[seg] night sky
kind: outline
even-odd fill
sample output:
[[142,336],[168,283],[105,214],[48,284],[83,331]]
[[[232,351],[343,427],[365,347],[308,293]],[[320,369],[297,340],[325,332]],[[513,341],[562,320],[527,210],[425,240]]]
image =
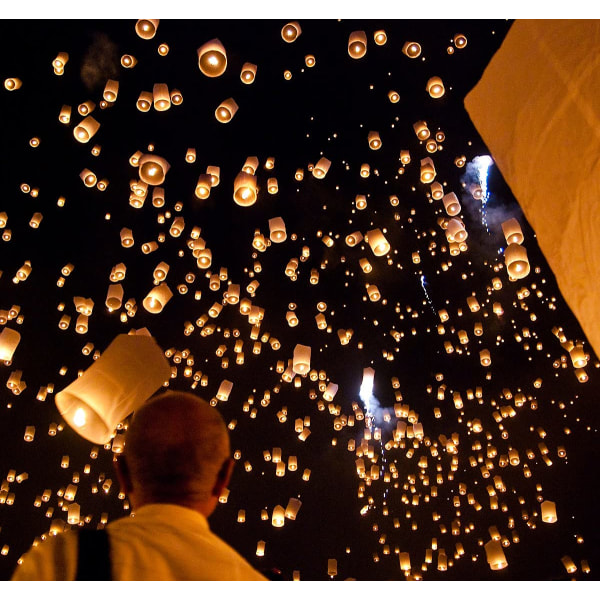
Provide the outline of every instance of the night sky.
[[[462,104],[511,26],[510,20],[298,19],[302,33],[291,44],[282,39],[282,29],[291,19],[162,19],[152,40],[137,36],[134,20],[2,20],[0,34],[10,52],[1,63],[2,80],[20,78],[21,88],[0,93],[2,115],[0,213],[7,213],[0,246],[0,312],[18,308],[1,326],[17,330],[22,337],[11,361],[0,365],[3,383],[15,373],[27,386],[19,393],[0,387],[0,577],[8,580],[20,556],[67,513],[62,491],[76,479],[83,526],[93,528],[129,513],[128,500],[119,496],[110,443],[91,458],[92,446],[62,421],[53,397],[89,366],[117,335],[147,327],[174,367],[169,389],[190,390],[211,401],[224,379],[234,383],[228,400],[218,402],[238,458],[228,498],[211,517],[211,527],[260,569],[279,569],[284,579],[328,580],[328,559],[337,560],[336,580],[596,580],[600,557],[595,482],[597,476],[600,364],[562,295],[515,198],[494,165],[480,175],[475,158],[488,154]],[[141,208],[130,205],[131,184],[140,178],[130,159],[137,152],[159,155],[171,164],[163,185],[165,206],[153,206],[151,185]],[[444,193],[456,193],[468,238],[456,255],[444,232],[450,217],[420,177],[420,162],[430,157]],[[511,282],[505,268],[502,223],[511,218],[519,220],[531,268],[528,277]],[[257,158],[257,203],[244,208],[233,201],[233,181],[251,156]],[[150,314],[142,306],[161,260],[170,265],[166,281],[174,295],[160,314]],[[136,109],[138,96],[160,82],[180,91],[184,101],[164,111]],[[216,37],[227,51],[227,70],[210,79],[199,70],[197,48]],[[240,284],[240,296],[265,310],[258,332],[236,306],[223,299],[229,283]],[[91,99],[100,128],[88,144],[76,142],[72,130],[82,119],[77,107]],[[297,344],[311,346],[311,375],[286,380],[284,371]],[[391,246],[386,256],[376,257],[365,240],[349,247],[347,234],[381,229]],[[105,304],[112,268],[125,264],[123,307],[110,313]],[[288,239],[259,250],[253,246],[257,231],[269,241],[269,218],[284,219]],[[491,571],[484,546],[495,532],[500,535],[508,567]],[[203,201],[194,196],[197,179],[211,166],[220,166],[220,182]],[[200,269],[188,243],[194,226],[212,253],[212,265]],[[359,392],[365,367],[375,369],[371,428]],[[74,296],[94,299],[87,333],[77,333]],[[272,510],[300,498],[299,514],[279,529],[271,525]],[[586,382],[578,380],[568,349],[581,343],[587,355]],[[365,31],[368,52],[357,60],[348,55],[348,38],[354,31]],[[240,107],[229,123],[218,123],[214,110],[229,97]],[[87,168],[109,183],[105,191],[85,186],[79,174]],[[425,121],[437,146],[431,151],[414,133],[417,121]],[[557,523],[543,523],[540,506],[546,499],[556,503]],[[115,103],[101,106],[106,80],[120,82]],[[442,78],[446,94],[435,100],[425,88],[433,75]],[[254,83],[243,84],[239,74],[247,61],[258,66]],[[423,425],[422,437],[393,436],[401,426]],[[322,156],[332,162],[324,180],[310,171]],[[52,62],[60,52],[69,53],[63,76],[54,74]],[[401,52],[406,42],[419,42],[422,53],[414,59]],[[285,476],[264,456],[280,448]],[[135,245],[126,249],[119,238],[122,228],[132,229]],[[169,232],[177,216],[186,222],[179,238]],[[368,132],[379,132],[381,149],[369,148]],[[487,185],[487,202],[473,196],[473,186]],[[339,385],[332,401],[322,398],[329,382]],[[64,104],[72,108],[68,125],[57,119]],[[305,442],[298,439],[298,420],[311,431]],[[120,65],[126,53],[138,59],[133,69]],[[410,571],[400,569],[402,553],[410,553]],[[16,274],[28,260],[32,271],[23,280]],[[215,302],[223,307],[216,319],[206,316]],[[376,285],[381,297],[371,301],[366,286]],[[490,351],[491,365],[481,365],[480,350]],[[144,254],[142,244],[156,240],[157,250]],[[300,322],[291,328],[285,315],[292,310]],[[255,556],[259,540],[267,542],[264,557]],[[35,212],[44,215],[37,229],[29,224]],[[383,46],[373,40],[380,29],[388,35]],[[269,193],[268,178],[277,178],[278,193]],[[510,450],[518,452],[518,464],[506,464]],[[24,441],[27,426],[35,426],[34,440]],[[291,259],[297,259],[296,273],[285,274]],[[58,327],[64,314],[72,318],[66,330]],[[197,150],[195,162],[185,161],[189,148]],[[455,34],[467,36],[465,47],[457,46]],[[327,326],[319,330],[315,316],[324,315]],[[252,295],[246,288],[251,280],[261,284]],[[373,269],[365,273],[359,261],[366,258]],[[357,195],[366,197],[366,208],[357,208]],[[297,457],[297,470],[289,470],[289,457]],[[411,162],[401,163],[402,150],[408,150]],[[565,556],[578,568],[568,574]],[[28,474],[21,484],[10,475]],[[476,312],[466,301],[477,298]],[[361,459],[367,476],[356,470]],[[137,309],[124,309],[131,298]]]

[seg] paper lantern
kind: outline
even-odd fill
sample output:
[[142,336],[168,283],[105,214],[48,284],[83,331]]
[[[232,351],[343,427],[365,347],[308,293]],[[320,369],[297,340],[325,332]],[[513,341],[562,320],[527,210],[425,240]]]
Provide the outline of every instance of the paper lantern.
[[142,91],[139,95],[138,99],[136,102],[136,106],[140,112],[148,112],[152,106],[154,98],[152,92]]
[[435,179],[436,175],[435,167],[432,159],[428,158],[421,159],[420,170],[420,181],[423,183],[431,183]]
[[137,63],[137,59],[133,56],[128,54],[124,54],[121,58],[121,65],[125,68],[133,68]]
[[368,135],[368,141],[369,147],[373,150],[379,150],[382,146],[382,142],[378,131],[370,131]]
[[468,235],[464,226],[463,222],[459,219],[455,217],[449,220],[446,230],[446,235],[447,241],[460,243],[467,239]]
[[391,103],[395,103],[399,102],[400,98],[400,96],[398,92],[394,90],[390,90],[388,93],[388,99],[389,99]]
[[145,335],[132,335],[122,334],[117,336],[109,346],[91,366],[79,377],[56,395],[56,406],[65,421],[81,436],[95,444],[104,444],[109,441],[118,424],[145,402],[170,376],[170,366],[163,353],[152,337]]
[[181,105],[183,101],[183,98],[181,93],[178,89],[175,89],[171,90],[170,95],[171,103],[176,106]]
[[293,357],[293,361],[292,368],[294,372],[300,375],[306,375],[310,370],[311,348],[310,346],[306,346],[301,344],[297,344],[294,349]]
[[541,503],[542,521],[546,523],[553,523],[557,522],[556,508],[556,504],[550,500],[546,500]]
[[111,284],[108,288],[105,304],[109,311],[112,312],[121,308],[124,291],[121,284]]
[[160,185],[164,182],[167,173],[170,168],[170,164],[162,157],[152,154],[143,154],[139,160],[139,178],[146,184],[155,186]]
[[224,47],[218,39],[214,39],[207,42],[197,50],[198,58],[198,65],[201,72],[208,77],[212,78],[221,76],[225,71],[227,67],[227,55]]
[[5,89],[9,91],[14,91],[18,89],[22,86],[22,81],[18,78],[7,78],[4,82]]
[[257,191],[256,176],[241,171],[236,177],[234,181],[234,191],[233,198],[236,204],[246,207],[255,203],[257,198]]
[[310,68],[314,67],[316,63],[316,59],[314,55],[310,54],[305,56],[305,65]]
[[491,363],[490,353],[488,349],[484,349],[479,352],[480,358],[480,365],[488,367]]
[[402,51],[404,54],[410,58],[417,58],[421,53],[421,48],[420,43],[407,41],[403,46]]
[[436,99],[442,97],[445,93],[445,89],[442,81],[440,77],[434,76],[429,79],[426,86],[427,91],[431,97]]
[[109,79],[105,85],[103,93],[103,98],[108,102],[115,102],[117,99],[119,87],[119,82],[115,80]]
[[576,572],[577,571],[577,567],[573,561],[569,556],[566,555],[561,558],[561,561],[567,572],[567,573],[571,574]]
[[413,124],[413,128],[418,139],[422,141],[427,140],[430,136],[430,132],[425,121],[418,121]]
[[362,233],[360,231],[356,231],[346,236],[345,241],[348,246],[353,247],[355,246],[362,241],[363,237]]
[[364,178],[368,178],[370,175],[370,165],[367,163],[363,163],[360,168],[360,176]]
[[456,33],[453,38],[453,42],[457,49],[461,49],[465,47],[467,44],[467,39],[465,35],[460,33]]
[[327,570],[327,574],[332,578],[336,576],[338,572],[337,567],[337,560],[335,559],[328,559]]
[[267,185],[267,190],[269,194],[274,194],[278,193],[279,188],[278,187],[278,182],[276,178],[272,177],[273,178],[268,178]]
[[524,241],[524,237],[519,223],[516,218],[512,218],[502,223],[502,230],[506,240],[507,244],[515,243],[520,245]]
[[207,166],[206,172],[211,178],[211,186],[216,187],[220,184],[220,167],[216,166]]
[[461,212],[461,206],[459,201],[454,191],[444,195],[442,199],[446,213],[450,216],[455,216]]
[[94,108],[95,110],[96,105],[93,101],[89,100],[87,101],[82,103],[78,105],[78,111],[80,115],[85,116],[89,115],[89,113],[93,112]]
[[160,112],[163,112],[167,110],[171,107],[171,100],[169,90],[167,84],[161,83],[156,83],[153,87],[152,98],[154,109]]
[[387,254],[390,250],[390,245],[380,229],[376,229],[367,231],[366,238],[372,251],[375,256],[383,256]]
[[302,31],[300,26],[298,22],[289,22],[282,28],[281,33],[282,38],[285,42],[290,43],[294,42],[301,35]]
[[381,294],[378,288],[375,284],[368,284],[366,287],[368,296],[370,301],[375,302],[379,301],[381,297]]
[[164,43],[162,43],[158,45],[157,51],[160,56],[167,56],[169,52],[169,48],[168,44]]
[[233,386],[233,382],[227,380],[223,380],[220,385],[216,395],[217,399],[221,401],[227,401],[231,392]]
[[319,179],[323,179],[326,175],[331,165],[331,161],[324,157],[322,157],[316,164],[313,169],[312,173],[315,178]]
[[185,222],[183,217],[175,217],[170,227],[169,232],[172,237],[179,237],[183,231],[185,227]]
[[242,67],[240,77],[241,81],[245,84],[252,84],[255,80],[257,69],[257,65],[249,62],[245,62]]
[[526,249],[522,246],[516,243],[510,243],[505,250],[504,253],[505,262],[509,276],[513,279],[521,279],[527,276],[530,271],[530,266],[527,255]]
[[100,124],[92,116],[87,116],[74,128],[73,133],[76,140],[82,143],[86,143],[95,135],[99,128]]
[[385,44],[387,41],[387,35],[385,31],[383,30],[378,30],[374,32],[374,40],[376,44],[380,46]]
[[431,191],[431,195],[434,200],[438,200],[443,199],[444,195],[443,185],[438,182],[433,182],[430,187]]
[[233,98],[230,98],[225,100],[219,105],[215,111],[215,116],[218,121],[222,123],[227,123],[231,121],[238,109],[238,105]]
[[166,283],[162,283],[153,288],[144,299],[142,303],[143,307],[149,312],[153,314],[157,314],[161,312],[166,304],[173,296],[172,292]]
[[508,564],[500,541],[492,539],[485,544],[484,547],[486,553],[486,557],[491,570],[500,570],[505,568]]
[[348,46],[348,53],[352,59],[359,59],[365,56],[367,49],[367,37],[365,31],[354,31],[349,35]]
[[11,361],[14,353],[21,339],[21,336],[19,332],[5,326],[0,335],[0,360],[5,361]]
[[136,33],[139,37],[143,39],[148,40],[152,39],[155,35],[159,24],[159,19],[141,19],[136,22],[135,29]]

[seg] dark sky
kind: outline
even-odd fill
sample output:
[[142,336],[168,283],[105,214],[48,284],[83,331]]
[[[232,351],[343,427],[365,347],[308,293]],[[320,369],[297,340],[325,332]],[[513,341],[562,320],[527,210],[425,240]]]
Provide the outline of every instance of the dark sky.
[[[598,541],[594,483],[598,461],[598,363],[538,247],[535,236],[495,166],[490,167],[486,209],[468,190],[477,181],[470,162],[487,153],[462,104],[511,26],[510,20],[300,20],[302,34],[291,44],[280,37],[286,19],[162,20],[152,41],[135,34],[135,20],[2,20],[0,34],[10,52],[1,63],[2,78],[19,77],[22,88],[0,93],[3,118],[1,211],[7,213],[11,239],[0,244],[0,310],[19,306],[23,321],[6,323],[22,335],[11,364],[0,366],[4,382],[17,370],[28,385],[19,396],[0,388],[0,478],[14,502],[0,504],[1,577],[8,578],[21,554],[59,518],[67,519],[57,492],[80,473],[77,500],[90,528],[128,512],[118,494],[110,447],[91,460],[90,445],[66,425],[56,436],[47,435],[50,423],[62,424],[51,393],[38,401],[39,389],[53,382],[56,394],[93,362],[80,351],[90,341],[101,353],[116,335],[147,326],[162,349],[189,350],[208,383],[195,391],[210,400],[224,378],[235,383],[228,401],[217,405],[231,429],[232,447],[241,452],[227,501],[211,518],[212,527],[259,568],[278,568],[288,581],[296,570],[304,580],[326,580],[328,559],[337,559],[338,579],[403,580],[398,553],[410,552],[412,575],[429,580],[526,580],[597,579]],[[251,279],[261,284],[251,301],[264,309],[260,355],[252,352],[251,326],[235,305],[225,305],[210,336],[183,331],[222,299],[228,282],[240,283],[243,298]],[[150,146],[171,165],[164,184],[166,206],[154,208],[150,193],[141,209],[129,205],[130,182],[140,177],[128,158]],[[460,199],[469,248],[453,257],[439,220],[449,216],[418,175],[421,159],[433,159],[438,182]],[[365,431],[358,394],[364,367],[375,368],[376,423],[382,440],[370,440],[380,479],[359,479],[355,462]],[[281,380],[276,362],[290,360],[297,343],[312,346],[311,367],[340,388],[332,403],[323,401],[318,381],[302,378],[299,387]],[[502,221],[518,218],[532,269],[527,278],[510,282],[504,267]],[[112,267],[121,262],[127,266],[124,301],[134,297],[138,311],[125,322],[104,307]],[[233,181],[251,155],[259,158],[257,203],[244,209],[233,202]],[[159,315],[147,313],[141,302],[153,286],[153,269],[162,260],[171,266],[166,280],[175,294]],[[158,82],[182,91],[183,103],[164,112],[136,110],[136,99]],[[197,47],[216,37],[227,50],[228,68],[220,78],[208,78],[198,70]],[[207,270],[199,269],[186,243],[195,225],[213,254],[210,274],[228,269],[218,291],[210,290]],[[392,248],[386,257],[375,257],[365,242],[351,248],[343,241],[348,233],[383,228]],[[78,144],[71,132],[81,118],[76,108],[89,99],[97,104],[92,115],[102,124],[90,144]],[[394,443],[392,431],[407,418],[394,413],[394,404],[407,406],[423,426],[423,440]],[[553,332],[559,326],[569,342],[581,341],[589,357],[586,384],[577,380],[567,347]],[[258,253],[251,245],[256,229],[267,237],[271,217],[283,217],[289,238]],[[493,525],[504,538],[508,568],[491,572],[484,549]],[[259,516],[294,497],[303,501],[298,517],[279,529]],[[193,195],[197,179],[210,164],[221,167],[221,182],[203,202]],[[298,459],[298,469],[279,478],[262,453],[277,448]],[[74,296],[94,299],[88,334],[76,334]],[[417,139],[412,125],[422,119],[442,140],[433,154]],[[366,57],[356,60],[347,55],[348,36],[364,30],[368,40]],[[218,123],[213,114],[218,104],[232,96],[240,108],[230,123]],[[106,191],[84,187],[79,175],[85,167],[110,182]],[[113,106],[99,106],[107,79],[119,80],[119,96]],[[425,87],[432,75],[441,77],[447,91],[441,99],[430,98]],[[558,523],[541,522],[541,501],[557,502]],[[332,164],[324,180],[315,179],[309,170],[324,155]],[[169,387],[189,391],[192,381],[179,366]],[[244,62],[257,64],[257,79],[249,86],[239,80]],[[70,54],[63,76],[54,75],[51,63],[60,51]],[[300,442],[293,426],[298,418],[310,423],[311,436]],[[413,60],[401,52],[406,41],[420,42],[422,54]],[[168,232],[174,216],[185,218],[185,231],[177,239]],[[133,230],[135,246],[123,248],[118,234],[124,226]],[[31,261],[31,275],[17,284],[12,279],[25,261]],[[366,140],[371,130],[380,133],[383,148],[371,151]],[[314,318],[322,301],[329,329],[318,329]],[[519,466],[501,466],[511,448],[519,452]],[[144,255],[140,246],[163,235],[157,251]],[[73,107],[69,126],[57,121],[62,105]],[[374,303],[366,295],[366,284],[377,285],[382,298]],[[289,328],[285,314],[293,303],[300,324]],[[136,67],[126,70],[119,62],[125,53],[137,57]],[[291,258],[298,258],[296,281],[284,274]],[[569,576],[560,559],[569,555],[579,569]],[[235,340],[243,340],[244,364],[236,364]],[[492,364],[486,368],[478,360],[481,349],[490,349]],[[75,265],[61,288],[57,284],[63,265]],[[195,276],[185,295],[176,290],[190,272]],[[341,346],[337,331],[354,330],[349,344]],[[458,32],[467,36],[467,46],[458,50],[452,39]],[[10,470],[30,476],[21,483],[7,481]],[[410,151],[411,160],[400,174],[400,150]],[[433,537],[438,541],[431,565],[424,562]],[[378,47],[372,35],[383,28],[388,43]],[[25,426],[36,426],[34,442],[23,441]],[[268,194],[267,178],[277,177],[279,193]],[[44,214],[39,229],[28,226],[35,211]],[[471,313],[466,298],[474,294],[482,308]],[[438,311],[445,308],[450,316],[441,334]],[[444,443],[455,433],[460,440],[455,453]],[[93,491],[107,479],[115,481],[108,493]],[[68,330],[57,328],[62,314],[72,316]],[[34,506],[45,489],[52,489],[50,501]],[[266,541],[265,557],[255,557],[258,540]],[[196,163],[185,162],[187,148],[196,148]],[[357,194],[368,198],[365,210],[354,206]],[[227,369],[215,351],[226,345]],[[449,569],[436,568],[443,548]],[[362,257],[372,264],[371,274],[361,271]],[[401,95],[398,104],[387,99],[390,89]],[[165,57],[156,52],[161,42],[170,45]],[[317,58],[314,68],[304,65],[308,53]],[[309,283],[312,268],[320,273],[317,285]],[[36,197],[22,191],[23,184],[40,191]],[[236,523],[239,509],[246,510],[246,523]],[[364,163],[371,165],[368,179],[359,174]],[[69,469],[60,468],[64,455],[71,457]],[[342,417],[346,425],[336,431],[335,417]],[[264,167],[268,157],[276,159],[272,171]],[[501,303],[503,315],[493,313],[493,303]],[[268,335],[282,342],[274,351]]]

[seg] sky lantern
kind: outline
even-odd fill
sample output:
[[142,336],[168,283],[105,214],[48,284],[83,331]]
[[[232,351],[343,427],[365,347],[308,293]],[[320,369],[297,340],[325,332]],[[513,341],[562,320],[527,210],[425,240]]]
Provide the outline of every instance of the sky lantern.
[[167,173],[170,168],[170,164],[162,157],[151,154],[143,154],[139,161],[139,178],[145,183],[149,185],[157,186],[161,185],[164,181]]
[[385,31],[386,30],[378,30],[374,32],[374,40],[376,44],[380,46],[384,45],[387,41],[387,35]]
[[209,197],[212,185],[212,177],[207,173],[199,176],[196,184],[195,193],[196,197],[203,200]]
[[160,112],[163,112],[167,110],[171,107],[171,100],[169,90],[167,84],[161,83],[157,83],[153,85],[152,99],[153,97],[153,105],[155,109]]
[[139,96],[136,102],[136,106],[140,112],[148,112],[152,106],[154,98],[152,92],[142,91]]
[[522,232],[521,228],[516,218],[512,218],[507,220],[502,223],[502,230],[506,240],[507,244],[515,243],[520,245],[524,240],[524,236]]
[[227,67],[227,55],[224,47],[220,41],[216,38],[205,43],[197,50],[198,58],[198,65],[201,72],[208,77],[212,78],[221,76],[225,71]]
[[556,504],[550,500],[546,500],[541,503],[542,521],[546,523],[553,523],[557,522],[556,508]]
[[437,76],[433,76],[428,80],[426,85],[426,89],[430,96],[435,99],[441,98],[445,93],[445,89],[441,78]]
[[368,135],[368,139],[369,147],[373,150],[377,150],[381,148],[382,144],[381,139],[378,132],[376,131],[370,131]]
[[372,251],[375,256],[383,256],[387,254],[390,250],[390,245],[383,233],[379,228],[367,231],[366,238]]
[[166,283],[161,283],[152,289],[144,299],[142,303],[143,307],[149,312],[153,314],[157,314],[161,312],[170,299],[172,298],[173,294],[169,287]]
[[9,78],[5,79],[4,84],[5,88],[9,91],[14,91],[19,89],[22,85],[22,81],[18,78],[10,77],[12,78]]
[[403,53],[410,58],[417,58],[421,53],[421,47],[419,43],[415,42],[408,41],[404,43],[402,50]]
[[17,331],[5,326],[0,334],[0,360],[5,361],[11,361],[14,353],[21,339],[21,334]]
[[117,99],[119,87],[119,82],[115,80],[110,79],[106,82],[103,93],[103,98],[108,102],[115,102]]
[[280,243],[286,240],[287,236],[285,224],[281,217],[277,217],[269,219],[269,223],[270,239],[275,243]]
[[242,171],[236,177],[234,181],[234,191],[233,198],[236,204],[246,207],[255,203],[257,198],[257,181],[255,176]]
[[298,22],[294,21],[288,23],[282,28],[281,33],[282,38],[285,42],[290,43],[296,41],[301,34],[302,30]]
[[399,102],[400,98],[400,94],[398,92],[394,90],[390,90],[388,93],[388,98],[390,102],[395,104],[395,103]]
[[521,279],[527,276],[530,271],[530,266],[526,250],[524,247],[516,243],[509,243],[504,253],[505,262],[509,276],[515,279]]
[[421,160],[420,169],[420,181],[423,183],[431,183],[435,179],[436,175],[435,167],[433,161],[428,157]]
[[149,40],[153,38],[156,34],[159,23],[159,19],[141,19],[136,22],[135,29],[137,35],[141,38],[145,40]]
[[95,135],[99,128],[100,124],[92,116],[87,116],[73,129],[73,134],[76,140],[82,143],[86,143]]
[[109,441],[118,424],[149,398],[151,394],[169,378],[170,367],[161,350],[151,336],[119,334],[100,356],[83,374],[62,390],[56,394],[56,406],[65,421],[80,435],[93,443],[103,444]]
[[442,199],[446,213],[450,216],[455,216],[461,212],[461,206],[459,201],[454,191],[444,195]]
[[506,568],[508,565],[501,542],[497,540],[492,539],[485,544],[484,547],[486,553],[486,557],[491,570],[500,570]]
[[297,344],[294,349],[293,358],[293,363],[292,368],[294,372],[300,375],[306,375],[310,370],[310,366],[311,350],[310,346],[306,346],[301,344]]
[[350,34],[348,42],[348,53],[352,59],[359,59],[365,56],[367,49],[367,37],[365,31],[355,31]]
[[322,157],[316,164],[313,169],[312,173],[315,178],[319,179],[323,179],[326,175],[331,165],[331,161],[324,157]]
[[257,71],[257,65],[247,62],[243,64],[240,75],[240,79],[244,84],[248,85],[253,83],[255,79]]
[[460,33],[458,33],[453,36],[453,42],[456,48],[460,49],[464,48],[467,44],[467,38],[464,34]]
[[125,54],[121,56],[121,65],[125,68],[133,68],[137,63],[137,59],[132,55],[128,54]]
[[238,109],[238,105],[233,98],[228,98],[219,104],[219,105],[215,111],[215,116],[218,121],[222,123],[227,123],[231,121],[233,117],[236,113]]

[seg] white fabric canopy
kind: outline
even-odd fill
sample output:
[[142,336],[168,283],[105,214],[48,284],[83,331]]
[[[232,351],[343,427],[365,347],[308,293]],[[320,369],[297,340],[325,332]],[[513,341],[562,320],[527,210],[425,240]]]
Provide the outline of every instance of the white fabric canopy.
[[596,354],[600,356],[600,20],[516,20],[478,83],[465,99],[465,107],[536,234],[538,243],[557,280],[561,292],[584,331]]

